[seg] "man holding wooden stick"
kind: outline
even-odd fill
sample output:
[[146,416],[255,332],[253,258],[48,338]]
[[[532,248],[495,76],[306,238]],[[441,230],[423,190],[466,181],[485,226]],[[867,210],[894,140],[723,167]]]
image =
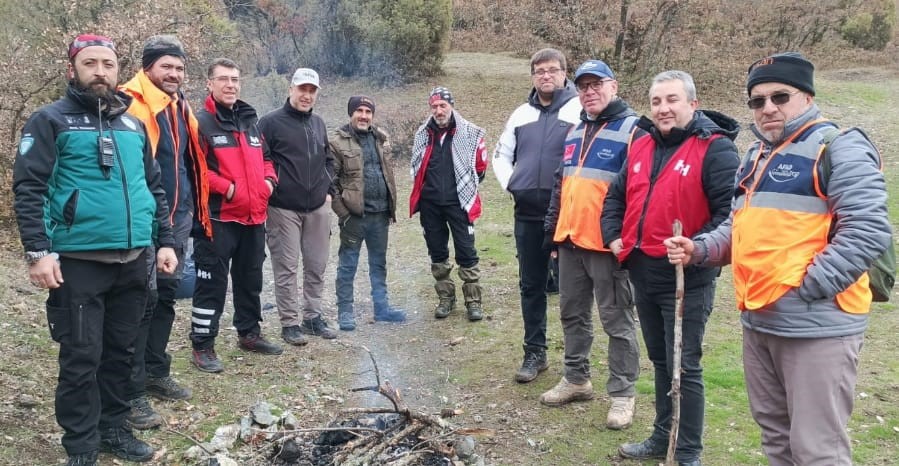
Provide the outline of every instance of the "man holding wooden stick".
[[[648,133],[630,144],[627,162],[611,186],[604,205],[601,219],[602,233],[611,250],[628,270],[635,289],[635,302],[648,355],[654,366],[656,416],[652,435],[642,442],[624,444],[618,449],[622,457],[638,459],[665,458],[672,424],[672,400],[669,394],[672,387],[676,304],[675,267],[668,262],[663,241],[671,235],[674,219],[683,222],[683,235],[690,236],[712,230],[729,216],[734,176],[739,160],[734,142],[739,126],[734,120],[717,112],[697,110],[699,104],[692,76],[682,71],[666,71],[656,76],[650,89],[651,119],[643,117],[637,125]],[[688,267],[684,272],[681,395],[681,411],[675,457],[680,466],[700,466],[704,415],[704,387],[701,363],[704,329],[712,308],[718,269]]]
[[840,132],[824,118],[814,101],[814,65],[795,51],[766,56],[752,64],[747,77],[748,107],[752,110],[756,140],[744,158],[734,193],[732,217],[707,234],[691,238],[676,236],[665,241],[671,263],[718,267],[732,262],[734,287],[743,331],[743,365],[750,410],[761,429],[761,443],[769,465],[852,465],[852,444],[846,426],[851,415],[860,353],[873,297],[867,271],[891,244],[891,229],[887,209],[887,192],[878,151],[861,130],[855,128]]

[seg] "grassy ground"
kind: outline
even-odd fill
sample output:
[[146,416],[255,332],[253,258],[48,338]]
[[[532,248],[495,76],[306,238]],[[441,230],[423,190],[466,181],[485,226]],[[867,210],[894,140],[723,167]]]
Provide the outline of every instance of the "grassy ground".
[[[411,312],[409,322],[399,325],[372,324],[364,260],[357,281],[357,310],[362,315],[360,328],[332,342],[314,340],[304,348],[288,348],[279,358],[247,354],[237,349],[233,329],[223,329],[216,346],[227,367],[221,375],[201,374],[188,364],[188,302],[182,302],[171,345],[175,377],[195,391],[191,402],[155,403],[167,421],[167,428],[140,434],[163,452],[153,464],[186,464],[180,455],[197,439],[208,439],[215,427],[235,421],[260,398],[296,413],[303,427],[321,426],[341,408],[384,403],[371,396],[347,391],[373,382],[368,357],[358,347],[365,344],[376,355],[382,375],[399,387],[409,405],[430,413],[451,406],[465,412],[453,420],[459,426],[493,429],[495,435],[479,437],[479,451],[496,465],[638,465],[616,457],[617,444],[647,437],[653,417],[652,368],[643,354],[636,420],[629,430],[617,432],[604,429],[607,397],[560,408],[546,408],[536,399],[561,378],[562,336],[558,319],[558,297],[549,298],[550,369],[531,384],[519,385],[511,379],[520,362],[522,337],[510,198],[501,192],[491,173],[481,188],[486,210],[476,229],[489,317],[480,323],[468,323],[460,310],[442,322],[431,317],[434,296],[427,257],[417,218],[407,218],[409,179],[406,161],[398,161],[397,175],[401,202],[388,253],[391,301]],[[57,347],[49,340],[42,304],[45,295],[30,288],[11,232],[0,258],[0,304],[5,318],[0,323],[0,464],[52,464],[64,461],[53,410]],[[345,97],[359,92],[374,96],[379,106],[376,115],[398,137],[426,117],[426,95],[432,85],[447,85],[454,93],[460,113],[488,129],[488,145],[492,148],[509,113],[522,102],[530,86],[526,61],[499,55],[451,54],[446,61],[447,75],[418,85],[388,90],[372,89],[354,82],[326,83],[317,109],[333,127],[346,121]],[[706,332],[704,361],[707,399],[704,463],[710,465],[765,465],[759,446],[759,432],[748,411],[741,366],[740,330],[727,269],[721,279],[716,307]],[[855,413],[850,424],[857,465],[894,465],[899,454],[899,364],[893,341],[899,330],[899,314],[892,303],[875,307],[862,356]],[[899,140],[899,122],[894,109],[899,107],[899,74],[894,70],[872,69],[822,73],[818,80],[818,100],[825,113],[845,125],[862,125],[883,150],[890,187],[896,187]],[[606,338],[598,328],[592,359],[594,382],[600,394],[606,374]],[[727,102],[703,102],[703,107],[724,110],[746,125],[749,114],[738,97]],[[337,256],[334,240],[326,292],[328,318],[334,318],[333,275]],[[279,330],[276,313],[265,313],[265,333],[276,338]],[[241,449],[241,464],[261,464],[257,449]],[[892,213],[899,214],[897,188],[891,188]],[[273,303],[270,274],[262,298]],[[739,141],[742,149],[750,141],[747,130]],[[124,464],[103,456],[101,465]],[[627,93],[641,100],[646,91]],[[633,101],[638,110],[646,110],[643,102]],[[230,309],[222,321],[230,322]]]

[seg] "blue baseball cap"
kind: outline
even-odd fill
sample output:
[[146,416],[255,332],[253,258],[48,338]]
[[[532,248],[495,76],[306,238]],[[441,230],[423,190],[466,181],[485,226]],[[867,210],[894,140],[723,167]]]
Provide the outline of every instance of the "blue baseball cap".
[[613,72],[607,64],[600,60],[587,60],[576,69],[574,80],[575,82],[583,76],[586,75],[592,75],[602,79],[606,78],[611,79],[615,79]]

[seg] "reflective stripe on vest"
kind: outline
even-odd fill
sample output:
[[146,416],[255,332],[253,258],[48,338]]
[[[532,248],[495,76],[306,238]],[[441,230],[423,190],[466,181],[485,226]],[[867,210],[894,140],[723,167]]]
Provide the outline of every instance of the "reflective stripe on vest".
[[566,138],[562,166],[562,181],[559,216],[553,241],[560,243],[569,240],[579,247],[596,251],[609,251],[604,245],[599,225],[602,208],[609,186],[621,168],[638,119],[634,115],[625,118],[608,122],[601,127],[590,141],[585,141],[586,123],[579,124]]
[[634,141],[628,154],[628,167],[626,193],[627,204],[622,226],[622,235],[623,248],[618,257],[621,262],[625,261],[634,248],[639,248],[648,256],[657,258],[666,257],[666,247],[661,243],[672,235],[672,225],[675,218],[683,223],[683,235],[689,237],[699,231],[711,218],[702,181],[702,169],[704,160],[712,141],[723,136],[716,134],[702,140],[694,135],[685,140],[659,171],[656,180],[651,180],[656,142],[649,134]]
[[[810,123],[796,132],[794,136],[772,151],[764,161],[759,156],[766,150],[759,142],[752,147],[741,170],[736,190],[732,234],[732,262],[737,304],[741,310],[759,310],[775,302],[789,290],[799,286],[815,256],[827,246],[832,216],[828,209],[826,200],[818,186],[817,165],[825,147],[822,140],[830,124],[819,120]],[[848,313],[865,313],[869,310],[872,297],[866,272],[853,284],[836,296],[837,305]]]

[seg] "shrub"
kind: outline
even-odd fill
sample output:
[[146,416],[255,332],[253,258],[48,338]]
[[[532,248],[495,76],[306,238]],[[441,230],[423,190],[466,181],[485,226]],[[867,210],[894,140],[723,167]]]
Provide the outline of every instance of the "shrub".
[[862,11],[846,18],[840,29],[841,36],[852,46],[868,50],[883,50],[892,38],[894,26],[896,22],[895,5],[892,1],[877,1],[878,5],[873,12]]

